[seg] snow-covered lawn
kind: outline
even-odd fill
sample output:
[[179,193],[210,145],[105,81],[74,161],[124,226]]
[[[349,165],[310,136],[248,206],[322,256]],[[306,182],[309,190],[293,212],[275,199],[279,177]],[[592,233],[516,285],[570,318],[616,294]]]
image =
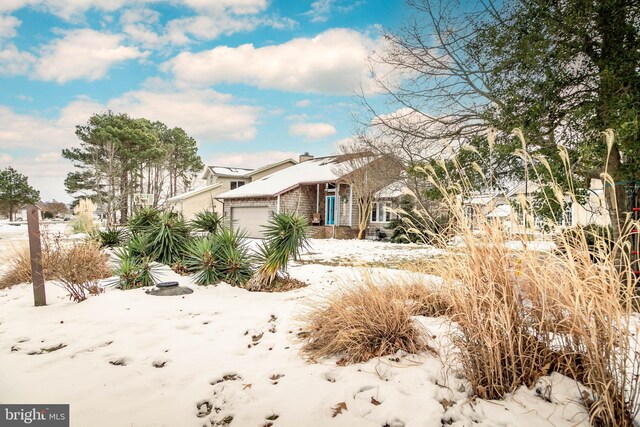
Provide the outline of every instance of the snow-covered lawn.
[[[579,395],[572,381],[557,374],[543,379],[539,387],[529,390],[523,387],[505,401],[486,401],[469,399],[464,374],[446,359],[450,351],[446,334],[450,326],[445,319],[417,318],[442,354],[439,358],[431,355],[396,355],[349,366],[338,366],[335,359],[312,363],[300,356],[298,316],[307,301],[358,278],[359,272],[351,267],[314,264],[339,257],[357,262],[386,262],[396,258],[417,259],[435,253],[431,248],[336,240],[312,241],[311,253],[304,256],[305,263],[291,265],[291,276],[310,284],[305,288],[283,293],[253,293],[226,285],[198,287],[167,269],[162,276],[193,288],[195,292],[186,296],[162,297],[146,295],[144,289],[121,291],[112,289],[79,304],[70,302],[59,287],[47,285],[48,306],[35,309],[30,285],[21,285],[0,291],[0,403],[70,403],[72,426],[209,426],[214,425],[249,426],[444,426],[565,426],[588,425],[588,417],[578,403]],[[377,267],[377,274],[407,274]]]

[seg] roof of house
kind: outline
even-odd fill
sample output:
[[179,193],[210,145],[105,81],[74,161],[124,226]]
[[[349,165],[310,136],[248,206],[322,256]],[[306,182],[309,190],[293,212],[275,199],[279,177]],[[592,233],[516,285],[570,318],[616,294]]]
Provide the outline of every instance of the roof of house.
[[174,202],[182,200],[204,192],[209,191],[222,186],[222,183],[214,183],[214,184],[202,186],[181,194],[175,196],[171,198],[167,199],[167,202]]
[[209,166],[208,169],[213,173],[219,176],[234,177],[243,177],[249,173],[253,171],[253,169],[235,167],[219,166]]
[[279,171],[235,189],[221,194],[217,198],[222,199],[226,199],[256,197],[271,197],[276,196],[294,188],[302,184],[307,184],[333,182],[340,178],[335,170],[337,156],[328,156],[330,157],[317,158],[303,162]]
[[298,163],[297,161],[291,158],[289,158],[279,162],[273,163],[263,166],[248,173],[245,176],[249,177],[254,175],[265,171],[266,170],[283,165],[290,162],[294,164],[294,165]]
[[392,199],[397,198],[404,195],[412,194],[405,183],[400,180],[392,183],[381,189],[375,193],[375,199]]

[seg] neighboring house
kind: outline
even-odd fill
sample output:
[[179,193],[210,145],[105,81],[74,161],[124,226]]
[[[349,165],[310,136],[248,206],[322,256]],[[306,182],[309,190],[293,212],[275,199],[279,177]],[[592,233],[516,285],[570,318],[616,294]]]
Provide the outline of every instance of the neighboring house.
[[[27,221],[28,210],[27,207],[29,205],[22,205],[16,212],[14,217],[16,221]],[[38,201],[35,205],[38,209],[39,220],[43,220],[44,216],[44,210],[46,209],[46,205],[43,201]]]
[[[357,236],[358,224],[358,209],[352,188],[348,185],[341,182],[341,177],[335,166],[342,161],[340,156],[332,156],[317,158],[307,155],[299,164],[252,182],[239,188],[220,194],[217,198],[224,202],[224,216],[234,229],[246,230],[248,237],[263,238],[262,228],[275,213],[294,212],[306,217],[312,226],[312,236],[320,238],[353,238]],[[380,223],[386,222],[386,216],[382,214]]]
[[181,212],[186,220],[193,219],[196,213],[206,210],[212,210],[221,214],[223,210],[223,204],[216,199],[220,194],[232,190],[276,172],[298,164],[294,159],[288,159],[264,166],[257,169],[253,169],[219,166],[207,166],[200,177],[201,186],[167,200],[168,207],[177,212]]
[[[528,184],[522,183],[515,184],[509,191],[474,195],[465,201],[464,206],[467,217],[471,219],[480,212],[486,217],[502,221],[505,225],[515,231],[517,227],[513,222],[515,216],[520,223],[520,218],[514,213],[512,207],[527,196],[530,200],[540,188],[538,184],[530,182]],[[559,225],[565,227],[590,225],[588,224],[608,225],[610,220],[606,206],[602,181],[598,179],[592,179],[586,201],[582,204],[574,203],[570,197],[566,196],[565,207],[562,218],[559,218]],[[540,218],[535,218],[536,228],[541,228],[545,221]]]

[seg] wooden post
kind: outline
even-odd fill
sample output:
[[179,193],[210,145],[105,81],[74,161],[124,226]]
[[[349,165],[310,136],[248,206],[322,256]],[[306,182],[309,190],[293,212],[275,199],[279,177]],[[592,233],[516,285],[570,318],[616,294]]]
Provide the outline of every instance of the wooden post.
[[42,306],[46,305],[46,300],[44,280],[42,264],[41,237],[39,225],[39,209],[33,205],[27,206],[27,218],[29,241],[32,278],[35,306]]

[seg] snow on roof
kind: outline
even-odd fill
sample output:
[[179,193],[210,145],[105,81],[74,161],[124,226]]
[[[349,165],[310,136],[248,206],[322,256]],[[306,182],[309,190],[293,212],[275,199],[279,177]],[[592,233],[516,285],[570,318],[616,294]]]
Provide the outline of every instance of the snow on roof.
[[219,166],[209,166],[209,170],[219,176],[242,177],[253,171],[253,169],[235,167]]
[[486,215],[487,217],[500,218],[509,217],[512,213],[512,209],[510,205],[505,204],[501,204],[501,205],[496,206],[491,212]]
[[284,160],[266,165],[252,171],[246,174],[246,176],[252,176],[259,173],[264,171],[290,162],[294,164],[294,165],[298,163],[297,161],[291,158],[289,158]]
[[171,198],[167,199],[167,202],[173,202],[183,200],[189,197],[220,187],[223,184],[219,183],[213,183],[215,184],[202,186],[181,194],[175,196]]
[[319,183],[336,181],[339,177],[334,171],[336,156],[318,158],[299,163],[288,168],[284,169],[235,189],[221,194],[216,198],[225,199],[255,197],[271,197],[280,194],[301,184]]
[[375,195],[375,198],[381,199],[386,198],[396,198],[406,194],[411,194],[411,193],[406,185],[403,181],[396,181],[379,190]]
[[536,183],[532,181],[527,182],[520,182],[515,185],[512,189],[507,192],[506,197],[513,197],[519,194],[524,194],[526,193],[531,194],[537,192],[541,186]]
[[466,204],[475,205],[486,205],[497,196],[494,194],[489,194],[485,193],[483,194],[477,194],[473,196],[472,196],[465,201]]

